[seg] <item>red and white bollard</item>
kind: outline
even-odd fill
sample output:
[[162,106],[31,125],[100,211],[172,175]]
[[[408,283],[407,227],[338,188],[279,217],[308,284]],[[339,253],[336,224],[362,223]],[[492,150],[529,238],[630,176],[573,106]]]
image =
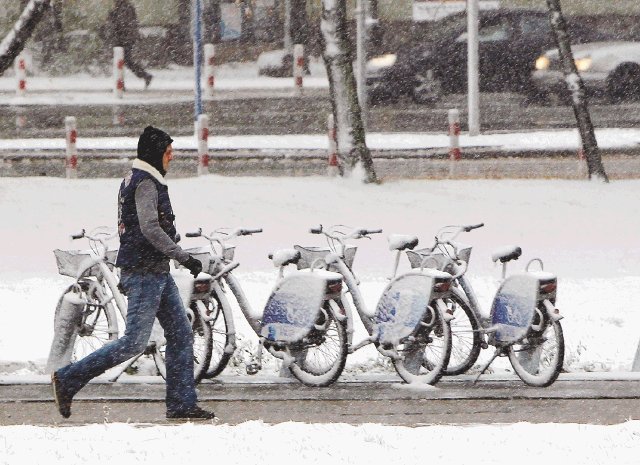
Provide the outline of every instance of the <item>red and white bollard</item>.
[[215,46],[212,44],[204,44],[205,76],[205,97],[213,97],[214,92],[215,78],[214,74],[215,54]]
[[121,47],[113,47],[113,64],[114,92],[114,96],[118,98],[123,98],[124,94],[125,87],[124,74],[124,49]]
[[450,109],[448,112],[449,134],[449,157],[451,161],[456,161],[461,159],[461,152],[459,140],[460,132],[460,124],[459,109]]
[[17,83],[16,92],[17,96],[24,96],[26,93],[26,60],[23,54],[20,54],[15,60],[14,64]]
[[25,128],[27,124],[27,118],[25,112],[25,108],[23,107],[17,107],[15,108],[16,114],[16,128],[17,130],[21,130]]
[[301,95],[303,88],[304,61],[304,48],[302,44],[295,44],[293,50],[293,73],[294,79],[295,91],[297,95]]
[[209,174],[209,160],[208,147],[209,125],[209,119],[207,115],[202,114],[198,116],[197,125],[197,136],[198,158],[198,167],[197,171],[198,175]]
[[335,176],[339,175],[339,166],[337,154],[337,133],[333,114],[329,114],[327,121],[327,125],[328,145],[328,161],[327,174],[330,176]]
[[66,158],[65,162],[66,170],[66,178],[77,178],[77,152],[76,145],[77,139],[76,118],[72,116],[67,116],[65,119],[66,145]]

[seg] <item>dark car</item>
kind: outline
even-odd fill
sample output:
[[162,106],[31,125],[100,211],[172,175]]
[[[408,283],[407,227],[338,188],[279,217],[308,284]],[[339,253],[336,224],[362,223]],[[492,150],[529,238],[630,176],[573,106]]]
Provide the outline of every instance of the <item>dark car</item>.
[[[413,45],[403,44],[394,51],[371,58],[367,63],[366,80],[370,99],[374,102],[385,100],[396,100],[403,95],[408,95],[419,103],[435,102],[445,93],[466,92],[467,80],[467,14],[463,12],[426,25],[427,29],[420,33],[414,32]],[[490,92],[514,91],[528,94],[531,99],[535,97],[535,87],[530,83],[535,61],[544,51],[555,46],[548,15],[545,11],[517,9],[512,10],[498,9],[480,11],[479,36],[480,90]],[[602,39],[601,34],[578,25],[572,25],[569,30],[573,42],[578,43]]]

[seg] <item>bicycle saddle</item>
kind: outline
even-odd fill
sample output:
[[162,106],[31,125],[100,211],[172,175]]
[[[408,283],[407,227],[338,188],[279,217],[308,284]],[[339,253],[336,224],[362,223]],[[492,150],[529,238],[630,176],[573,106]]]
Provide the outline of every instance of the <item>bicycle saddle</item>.
[[297,263],[300,259],[301,255],[299,251],[292,249],[282,249],[274,252],[268,256],[273,262],[276,267],[279,267]]
[[419,240],[416,236],[403,235],[397,234],[393,234],[388,237],[389,245],[389,250],[400,250],[400,251],[408,249],[411,250],[415,248],[418,244]]
[[501,261],[501,263],[505,263],[512,260],[517,260],[521,256],[522,252],[521,248],[518,246],[507,246],[502,248],[495,251],[494,252],[491,257],[493,262]]

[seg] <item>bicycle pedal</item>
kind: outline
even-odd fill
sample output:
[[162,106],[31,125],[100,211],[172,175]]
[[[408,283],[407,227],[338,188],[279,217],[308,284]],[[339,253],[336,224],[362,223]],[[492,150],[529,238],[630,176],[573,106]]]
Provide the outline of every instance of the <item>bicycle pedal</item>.
[[258,373],[260,371],[261,367],[259,364],[255,363],[251,363],[246,365],[246,371],[248,375],[254,375]]

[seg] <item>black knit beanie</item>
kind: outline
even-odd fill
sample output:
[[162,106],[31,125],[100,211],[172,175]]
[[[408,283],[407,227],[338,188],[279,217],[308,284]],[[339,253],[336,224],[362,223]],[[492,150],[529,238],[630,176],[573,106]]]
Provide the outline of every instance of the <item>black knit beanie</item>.
[[137,158],[147,163],[155,168],[164,176],[166,172],[163,168],[162,160],[167,147],[174,141],[168,134],[161,130],[152,126],[147,126],[139,138],[137,150]]

